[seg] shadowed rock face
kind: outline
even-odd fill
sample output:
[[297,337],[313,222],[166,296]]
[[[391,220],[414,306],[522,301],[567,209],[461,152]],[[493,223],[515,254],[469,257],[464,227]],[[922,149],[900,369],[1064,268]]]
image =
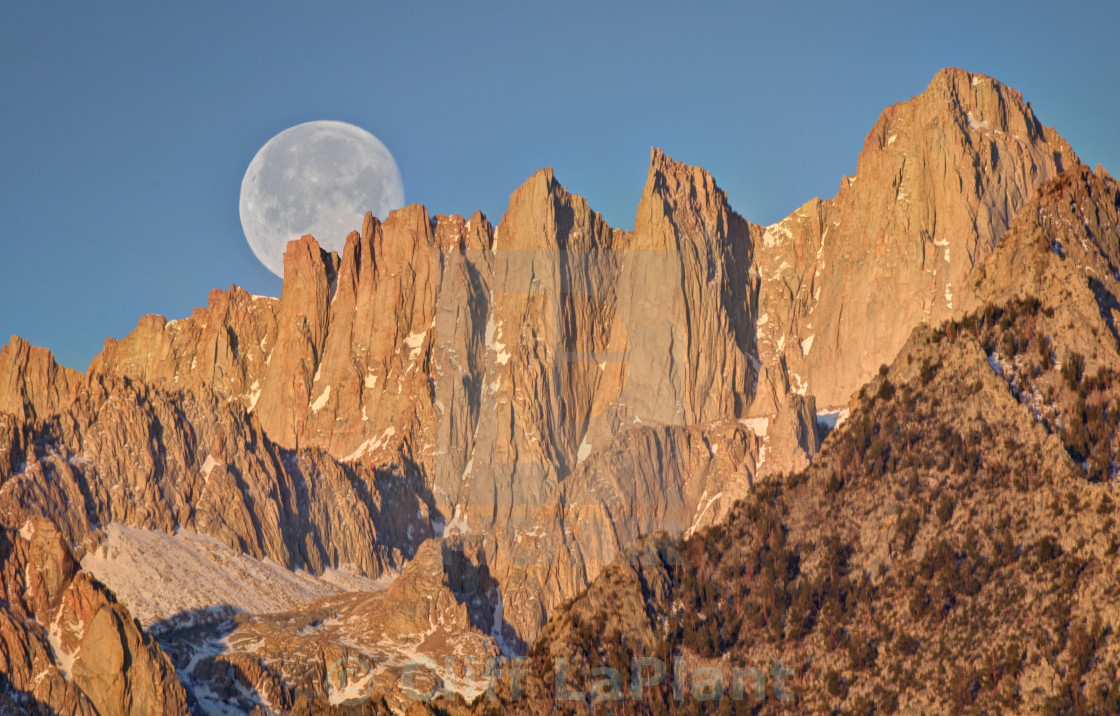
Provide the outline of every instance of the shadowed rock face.
[[180,528],[206,534],[250,556],[317,573],[327,566],[342,566],[360,575],[375,577],[402,563],[431,532],[424,489],[405,464],[385,464],[381,467],[341,464],[320,450],[284,451],[270,442],[253,415],[206,392],[162,392],[124,378],[90,380],[89,390],[50,420],[29,426],[29,436],[12,433],[5,443],[19,469],[0,485],[0,514],[6,524],[19,525],[31,515],[49,516],[73,545],[83,541],[99,526],[114,522],[171,533]]
[[[349,234],[342,255],[323,251],[310,235],[289,243],[281,298],[254,296],[235,286],[211,292],[207,306],[178,321],[146,315],[124,340],[109,339],[84,375],[57,366],[48,352],[15,338],[0,353],[0,520],[16,528],[30,516],[47,515],[71,544],[80,545],[111,522],[149,530],[197,532],[251,557],[314,573],[337,567],[367,578],[396,576],[431,537],[469,542],[473,564],[486,564],[488,608],[501,606],[502,618],[482,627],[472,614],[471,654],[526,647],[558,605],[580,593],[633,540],[660,530],[678,536],[721,521],[759,478],[804,468],[820,447],[817,407],[838,409],[899,350],[912,330],[1018,294],[1066,291],[1058,313],[1117,336],[1117,186],[1110,176],[1088,172],[1054,130],[1042,127],[1018,93],[983,75],[945,69],[920,96],[886,109],[866,139],[857,169],[833,199],[810,201],[780,223],[763,228],[736,214],[711,175],[653,149],[633,231],[614,229],[545,168],[514,192],[496,229],[485,217],[434,216],[415,204]],[[287,700],[281,681],[323,685],[322,678],[269,672],[237,649],[241,668]],[[416,606],[413,592],[401,587],[397,599],[375,599],[389,623]],[[426,552],[412,570],[434,584],[445,578]],[[254,628],[279,630],[276,643],[310,645],[263,616]]]

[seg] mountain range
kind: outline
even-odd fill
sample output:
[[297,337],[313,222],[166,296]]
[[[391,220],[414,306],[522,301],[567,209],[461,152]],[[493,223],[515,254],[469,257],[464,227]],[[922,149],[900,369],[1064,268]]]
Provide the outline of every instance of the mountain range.
[[0,711],[79,714],[481,711],[579,712],[593,705],[636,713],[773,711],[796,707],[860,713],[989,712],[1115,713],[1120,703],[1116,513],[1120,427],[1120,184],[1100,167],[1091,171],[1016,91],[985,75],[946,68],[918,96],[887,108],[868,133],[856,167],[830,199],[813,199],[771,227],[739,216],[711,175],[654,149],[632,231],[614,228],[544,168],[514,191],[502,219],[435,215],[413,204],[351,232],[340,256],[306,236],[287,245],[280,298],[213,289],[205,306],[179,321],[146,315],[124,339],[109,339],[84,374],[56,364],[50,352],[14,336],[0,352],[0,675]]

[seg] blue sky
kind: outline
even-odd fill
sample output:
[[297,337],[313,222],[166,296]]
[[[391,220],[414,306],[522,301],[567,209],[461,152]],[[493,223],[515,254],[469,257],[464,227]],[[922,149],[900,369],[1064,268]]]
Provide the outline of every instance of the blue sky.
[[512,191],[539,167],[554,166],[557,178],[621,228],[631,228],[652,145],[712,172],[740,214],[760,223],[774,222],[813,196],[833,196],[843,174],[853,172],[864,137],[883,107],[921,92],[938,68],[953,65],[987,73],[1022,91],[1044,123],[1056,126],[1085,161],[1120,175],[1120,42],[1120,2],[1085,2],[1068,9],[1051,2],[964,3],[840,2],[709,3],[324,2],[303,4],[241,0],[219,3],[4,3],[0,24],[0,341],[13,332],[53,349],[62,363],[84,370],[107,336],[124,336],[145,312],[181,317],[205,302],[209,289],[236,283],[255,293],[279,295],[280,281],[257,262],[242,235],[238,214],[239,181],[257,149],[277,132],[300,122],[323,118],[349,121],[379,136],[398,160],[408,201],[424,203],[433,214],[484,211],[496,224]]

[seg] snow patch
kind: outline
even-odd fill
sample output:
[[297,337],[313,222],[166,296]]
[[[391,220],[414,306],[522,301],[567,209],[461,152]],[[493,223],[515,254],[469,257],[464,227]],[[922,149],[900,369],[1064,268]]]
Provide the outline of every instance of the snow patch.
[[592,448],[584,439],[579,446],[577,454],[577,464],[582,462],[590,455]]
[[693,520],[692,524],[686,534],[686,536],[691,536],[696,530],[701,523],[703,518],[712,504],[723,495],[722,491],[718,492],[710,497],[708,497],[708,491],[706,487],[701,497],[702,505],[698,507],[697,513]]
[[494,336],[497,329],[496,323],[494,319],[493,313],[491,313],[488,318],[487,324],[485,330],[484,342],[486,347],[489,348],[493,347]]
[[499,587],[488,595],[493,604],[493,624],[490,635],[497,644],[499,648],[506,657],[512,657],[516,655],[515,649],[508,644],[504,638],[502,626],[505,622],[504,615],[504,601]]
[[444,534],[453,534],[456,532],[463,534],[471,534],[471,529],[462,512],[460,506],[456,505],[453,518],[446,526]]
[[816,422],[826,429],[830,431],[842,424],[849,416],[850,412],[848,408],[844,408],[821,411],[816,414]]
[[355,703],[368,699],[372,692],[374,678],[376,674],[373,670],[366,670],[363,676],[359,679],[344,679],[345,670],[339,668],[337,678],[328,679],[329,691],[329,703],[333,706]]
[[485,343],[487,347],[494,350],[497,354],[496,363],[503,365],[507,364],[511,356],[511,354],[505,350],[506,346],[501,341],[503,334],[503,325],[501,321],[495,322],[491,314],[486,327],[485,338]]
[[801,348],[803,356],[806,356],[810,352],[815,336],[811,335],[801,341]]
[[251,387],[247,397],[249,398],[249,404],[248,411],[252,412],[260,398],[261,392],[261,388],[259,380],[256,380]]
[[205,478],[208,478],[213,469],[218,466],[224,464],[212,455],[207,455],[206,459],[204,462],[200,471]]
[[887,141],[887,145],[890,145],[894,143],[897,139],[897,135],[892,133],[888,138]]
[[235,550],[210,537],[183,530],[171,535],[160,531],[139,529],[113,522],[105,528],[105,538],[97,549],[86,554],[81,561],[81,567],[109,587],[146,628],[156,622],[184,612],[196,611],[219,605],[227,605],[241,611],[256,613],[284,611],[316,599],[342,591],[326,580],[288,570],[270,559],[258,560]]
[[971,112],[967,112],[967,123],[969,128],[980,131],[991,131],[991,126],[986,122],[975,119]]
[[767,227],[764,231],[763,241],[765,246],[770,247],[783,243],[785,239],[792,238],[792,232],[787,226],[789,219],[787,218],[773,225]]
[[[60,609],[58,614],[50,626],[48,632],[48,640],[54,654],[56,665],[65,678],[69,679],[78,650],[69,652],[64,649],[62,643],[62,626],[60,622],[65,610]],[[76,631],[78,638],[84,633],[85,625],[79,621]]]
[[793,391],[798,394],[803,396],[807,394],[809,386],[809,383],[803,379],[799,374],[791,372],[790,375]]
[[745,418],[740,420],[740,423],[744,425],[753,431],[759,438],[767,436],[770,417],[756,417],[754,418]]
[[326,404],[329,398],[331,388],[328,384],[321,395],[312,403],[311,408],[314,413],[319,412]]
[[395,427],[389,426],[380,437],[372,437],[363,442],[353,453],[342,459],[345,461],[350,461],[357,460],[365,454],[380,447],[396,434]]
[[949,242],[943,239],[941,240],[935,240],[933,243],[934,246],[939,247],[944,249],[944,259],[947,263],[950,262],[950,257]]

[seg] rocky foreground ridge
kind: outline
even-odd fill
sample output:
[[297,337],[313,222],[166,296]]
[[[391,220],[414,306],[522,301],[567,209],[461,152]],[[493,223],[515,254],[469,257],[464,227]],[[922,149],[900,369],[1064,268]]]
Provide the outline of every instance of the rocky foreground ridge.
[[[393,710],[409,707],[396,686],[409,663],[522,654],[539,638],[552,639],[559,607],[580,595],[636,540],[659,531],[674,540],[723,522],[754,485],[809,466],[835,420],[867,410],[856,394],[899,354],[914,330],[1029,297],[1041,298],[1054,363],[1079,355],[1087,372],[1116,367],[1120,310],[1120,185],[1102,170],[1090,172],[1055,131],[1042,125],[1018,93],[985,76],[952,69],[939,72],[923,94],[886,110],[868,135],[855,173],[832,199],[811,201],[774,226],[761,227],[736,214],[710,174],[653,151],[633,230],[615,229],[543,169],[517,190],[496,228],[484,217],[434,216],[415,204],[351,233],[341,256],[323,251],[311,236],[289,243],[281,298],[254,296],[233,285],[181,321],[146,315],[123,340],[110,339],[84,374],[57,366],[49,352],[15,337],[0,352],[0,521],[10,529],[49,524],[84,568],[67,579],[99,579],[142,619],[142,629],[124,641],[158,664],[172,664],[187,693],[154,666],[166,701],[188,708],[283,711],[380,695]],[[24,625],[5,642],[40,659],[9,673],[7,692],[68,713],[103,696],[65,664],[81,656],[43,641],[55,615],[6,607],[3,615]],[[1014,345],[977,365],[998,374],[1056,434],[1089,421],[1092,401],[1056,402],[1044,381],[1023,393],[1028,367],[1014,362]],[[1064,453],[1113,480],[1116,441],[1107,428],[1063,443]],[[144,564],[158,554],[180,555],[141,585],[123,563]],[[337,680],[332,664],[369,665],[367,679]]]

